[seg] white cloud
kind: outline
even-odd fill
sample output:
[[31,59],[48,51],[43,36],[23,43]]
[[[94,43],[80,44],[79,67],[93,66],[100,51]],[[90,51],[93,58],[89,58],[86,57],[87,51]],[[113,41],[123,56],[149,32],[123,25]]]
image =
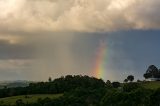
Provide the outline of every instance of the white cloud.
[[4,10],[0,12],[0,28],[3,29],[13,30],[32,31],[38,30],[53,31],[70,31],[89,32],[112,31],[132,29],[159,29],[160,27],[159,11],[160,7],[160,1],[158,0],[102,0],[0,0],[0,10]]

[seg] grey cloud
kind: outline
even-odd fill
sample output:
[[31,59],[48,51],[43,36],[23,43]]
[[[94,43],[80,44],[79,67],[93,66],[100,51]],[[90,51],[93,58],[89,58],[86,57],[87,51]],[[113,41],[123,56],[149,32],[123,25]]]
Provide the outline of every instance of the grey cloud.
[[34,57],[34,50],[35,52],[34,48],[34,45],[19,44],[11,44],[9,41],[5,40],[0,40],[0,59],[29,59]]
[[13,60],[11,59],[7,60],[0,60],[0,80],[14,80],[12,79],[17,80],[27,80],[29,77],[31,81],[33,78],[35,81],[34,76],[35,78],[34,74],[35,75],[33,71],[33,61],[28,59],[29,60],[17,59],[15,60],[14,58]]
[[[6,61],[7,60],[18,60],[16,61],[34,59],[36,60],[32,62],[33,66],[28,65],[30,64],[23,64],[20,69],[17,69],[19,66],[19,62],[14,62],[14,64],[7,63],[9,67],[14,65],[16,68],[12,67],[8,70],[19,70],[15,76],[19,74],[25,77],[29,78],[31,76],[36,79],[47,79],[51,74],[55,77],[67,74],[88,74],[92,71],[94,58],[96,58],[95,53],[99,45],[99,40],[104,38],[107,34],[97,33],[100,32],[105,32],[134,29],[160,29],[160,17],[159,19],[160,1],[158,0],[0,0],[0,11],[0,21],[0,60]],[[113,48],[110,59],[114,59],[113,63],[118,61],[114,58],[116,58],[117,54],[113,54],[121,51]],[[114,74],[114,69],[112,73],[112,62],[111,65],[107,66],[107,70],[111,69],[111,71],[106,73],[107,78],[114,77],[109,75]],[[10,42],[16,38],[20,38],[19,42],[13,44]],[[132,64],[129,60],[123,60],[128,63],[127,69],[129,69]],[[2,73],[5,75],[6,70],[6,75],[11,76],[7,70],[2,69]],[[117,39],[114,35],[115,39],[107,41],[107,43],[113,41]],[[27,65],[30,68],[23,68]],[[8,39],[4,37],[9,36]],[[40,76],[36,78],[33,76]],[[119,61],[121,59],[117,57]],[[24,70],[21,73],[20,70]],[[109,49],[114,47],[111,46]],[[122,51],[122,56],[124,55]],[[2,67],[0,65],[0,70]]]

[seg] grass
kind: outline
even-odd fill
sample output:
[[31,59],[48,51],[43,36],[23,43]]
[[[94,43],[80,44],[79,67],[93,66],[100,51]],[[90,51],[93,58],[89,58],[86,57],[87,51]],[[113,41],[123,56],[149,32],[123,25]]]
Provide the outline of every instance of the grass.
[[3,105],[1,104],[6,105],[15,105],[16,101],[19,99],[20,99],[25,103],[33,103],[38,102],[36,101],[40,98],[43,99],[49,97],[47,98],[54,99],[61,97],[63,94],[40,94],[38,95],[26,95],[28,96],[24,95],[20,96],[15,96],[3,98],[0,99],[0,104]]
[[148,89],[156,89],[160,88],[160,81],[153,81],[149,82],[144,82],[143,81],[142,86]]

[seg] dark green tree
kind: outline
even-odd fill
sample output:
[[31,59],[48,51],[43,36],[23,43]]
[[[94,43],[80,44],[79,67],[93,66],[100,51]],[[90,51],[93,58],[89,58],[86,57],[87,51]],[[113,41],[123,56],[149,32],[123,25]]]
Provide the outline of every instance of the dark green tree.
[[125,78],[124,83],[127,83],[128,81],[128,79],[126,79]]
[[112,86],[115,88],[116,88],[120,87],[120,83],[118,82],[112,82]]
[[112,84],[110,80],[107,80],[106,82],[106,86],[110,88],[112,87]]
[[50,82],[52,82],[52,78],[50,76],[48,80]]
[[132,82],[134,80],[134,76],[133,75],[129,75],[127,78],[128,81]]
[[152,65],[150,65],[147,70],[145,74],[143,75],[145,79],[152,78],[160,78],[160,72],[156,66]]

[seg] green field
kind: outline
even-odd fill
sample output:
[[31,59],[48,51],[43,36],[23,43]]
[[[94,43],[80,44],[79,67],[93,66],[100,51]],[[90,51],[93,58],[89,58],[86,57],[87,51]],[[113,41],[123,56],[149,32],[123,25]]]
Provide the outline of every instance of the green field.
[[160,88],[160,81],[153,81],[149,82],[144,82],[143,81],[142,86],[148,89],[156,89]]
[[19,99],[20,99],[25,103],[35,103],[39,98],[43,99],[49,97],[47,98],[54,99],[61,97],[63,94],[42,94],[40,95],[27,95],[17,96],[2,98],[0,98],[0,104],[3,105],[15,105],[15,102]]

